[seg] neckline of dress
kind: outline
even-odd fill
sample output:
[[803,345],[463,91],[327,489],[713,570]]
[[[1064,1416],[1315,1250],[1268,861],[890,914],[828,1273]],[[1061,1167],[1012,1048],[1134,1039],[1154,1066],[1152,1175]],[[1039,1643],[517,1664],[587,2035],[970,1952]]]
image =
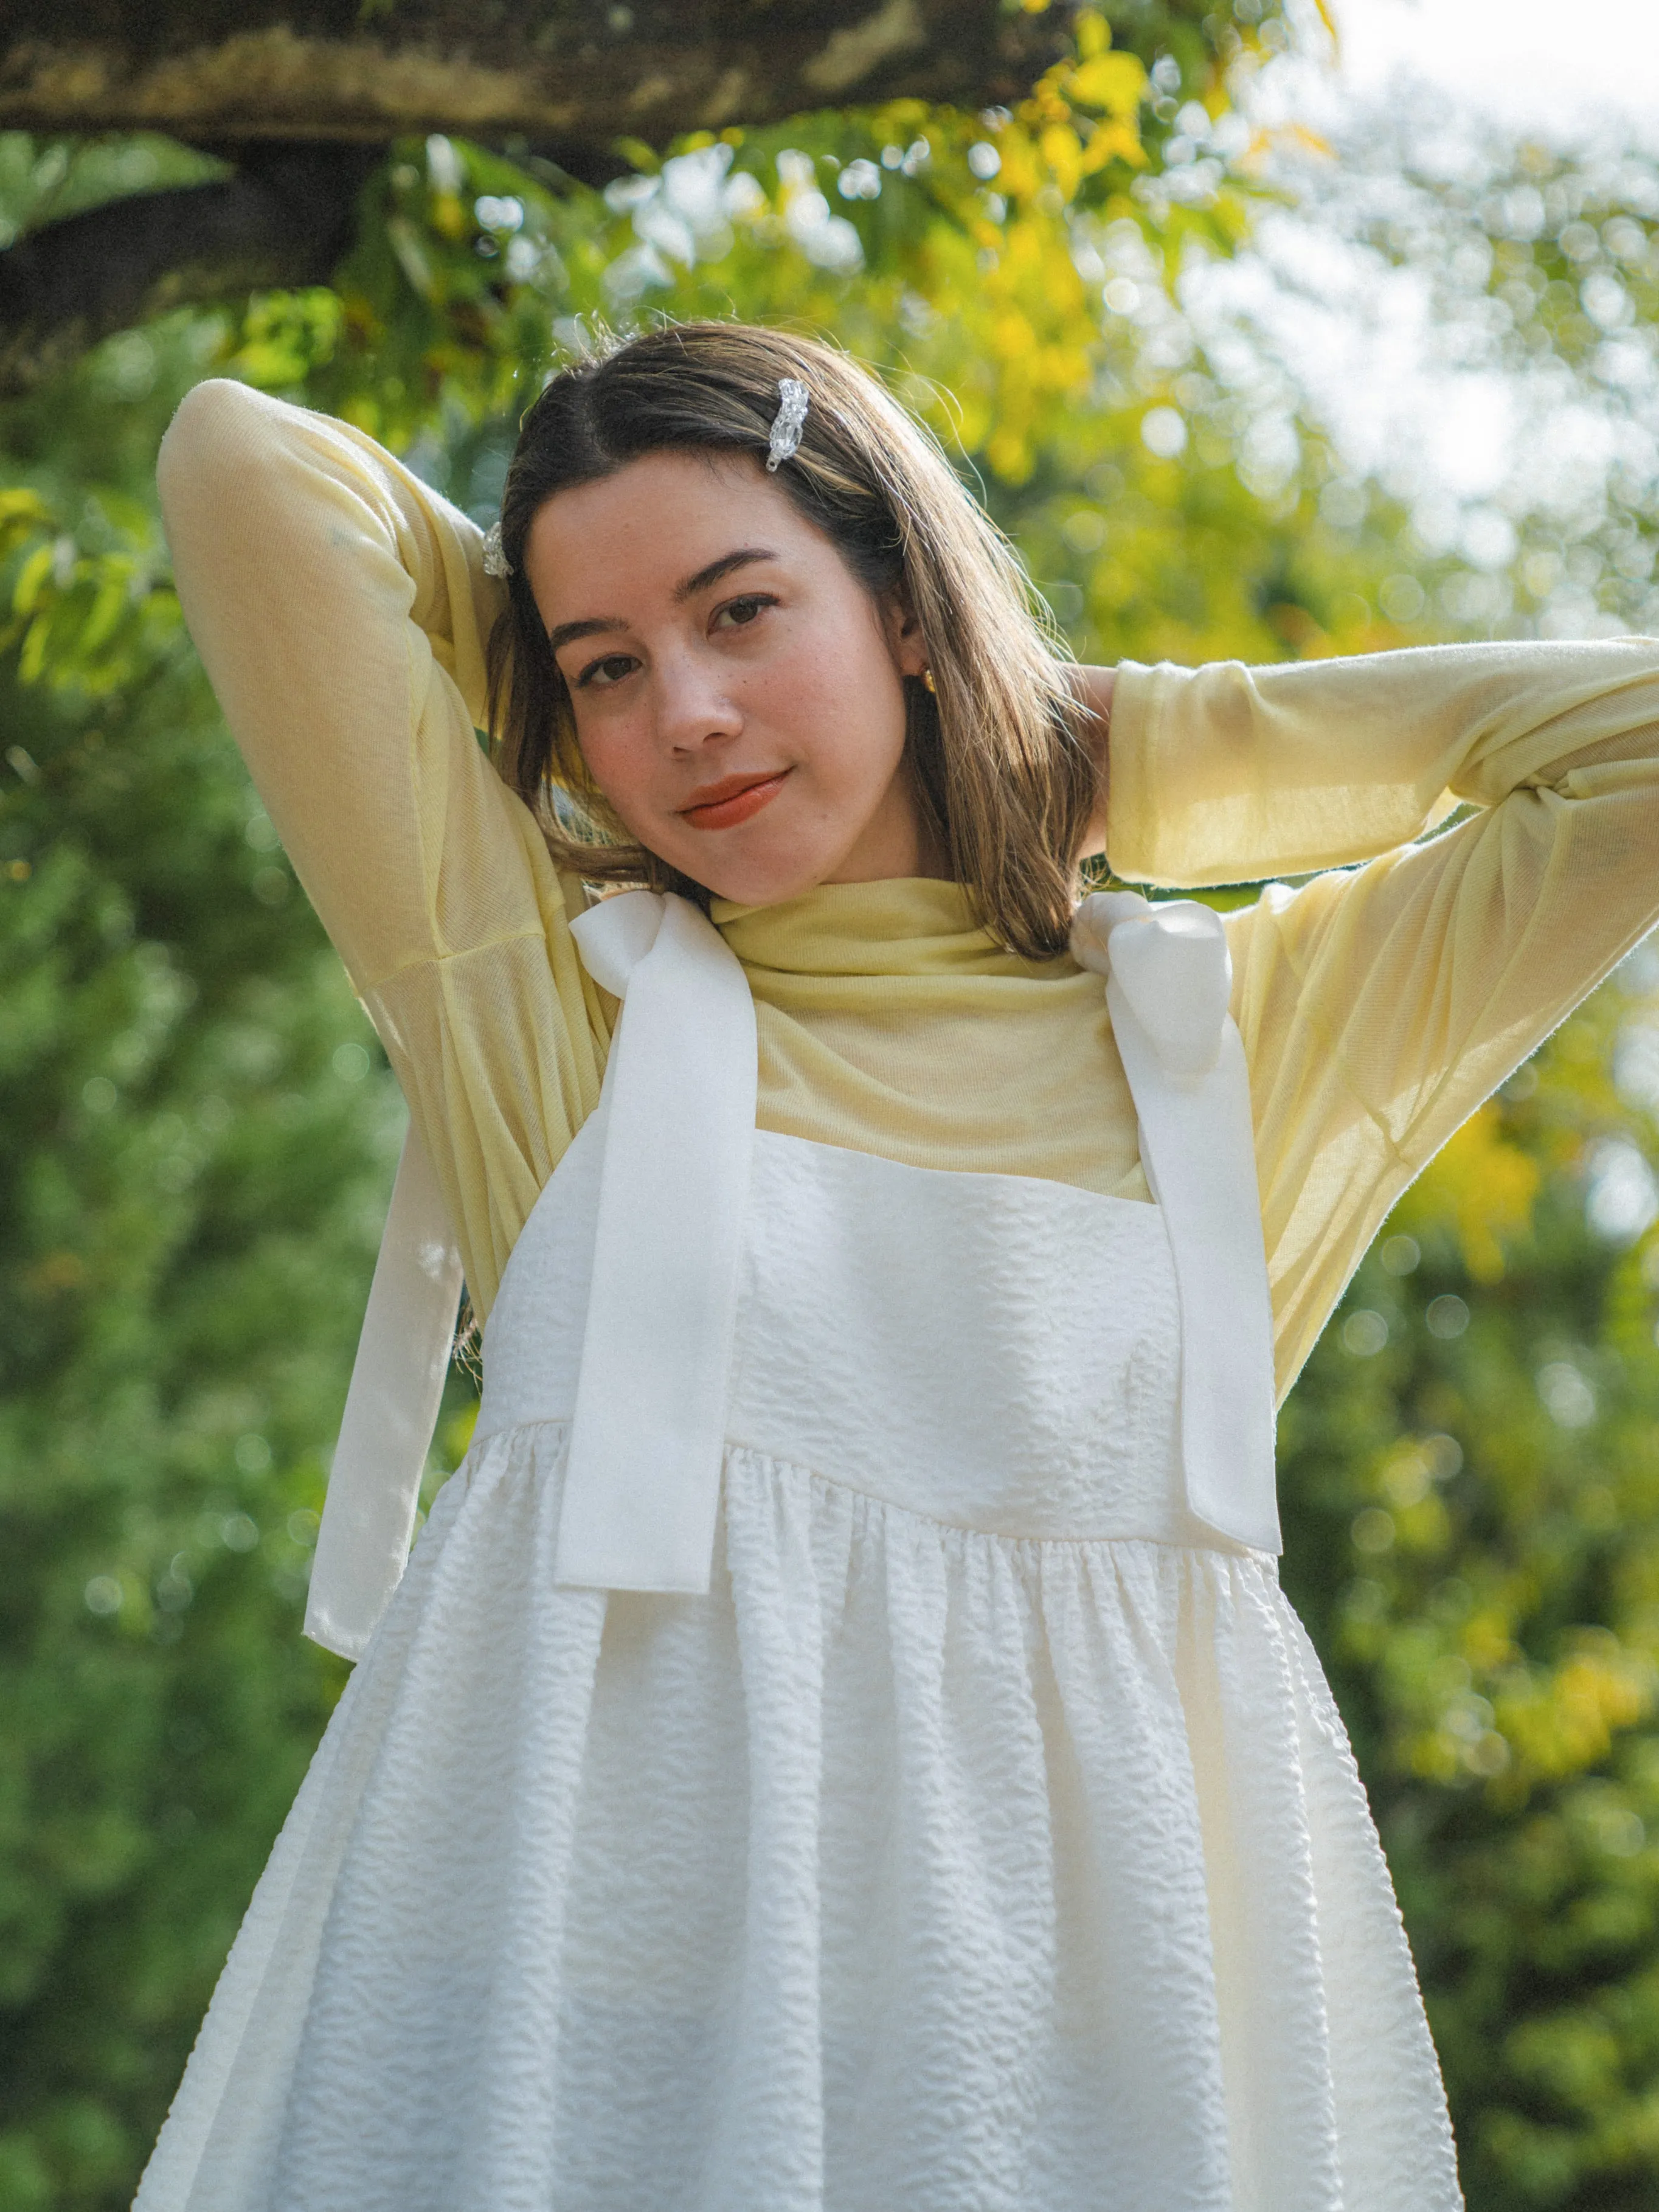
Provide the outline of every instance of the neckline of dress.
[[717,898],[711,902],[710,917],[745,969],[799,975],[879,976],[982,975],[1039,977],[1073,972],[1075,964],[1065,952],[1048,962],[1033,962],[1001,947],[974,918],[967,890],[958,882],[931,878],[900,878],[823,885],[775,904],[754,908]]

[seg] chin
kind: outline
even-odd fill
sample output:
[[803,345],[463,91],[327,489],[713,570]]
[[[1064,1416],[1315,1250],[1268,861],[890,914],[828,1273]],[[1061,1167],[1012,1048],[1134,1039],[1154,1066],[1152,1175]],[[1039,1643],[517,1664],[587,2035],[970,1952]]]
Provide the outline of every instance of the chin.
[[739,905],[757,907],[779,903],[811,890],[825,881],[836,865],[832,857],[822,856],[804,857],[799,854],[757,854],[669,857],[672,864],[718,897]]
[[661,860],[716,897],[744,906],[774,903],[809,885],[810,861],[796,840],[762,819],[724,831],[696,832],[675,817],[659,824],[657,838],[635,830],[632,833]]
[[824,878],[823,875],[787,872],[714,870],[697,878],[716,897],[748,908],[777,904],[815,889]]

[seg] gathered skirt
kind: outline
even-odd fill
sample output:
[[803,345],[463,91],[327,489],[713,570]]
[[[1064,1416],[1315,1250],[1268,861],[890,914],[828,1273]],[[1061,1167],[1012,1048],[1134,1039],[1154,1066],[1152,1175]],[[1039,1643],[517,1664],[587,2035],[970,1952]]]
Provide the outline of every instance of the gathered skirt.
[[950,1524],[750,1449],[728,1450],[714,1587],[708,1598],[602,1593],[553,1584],[565,1430],[543,1422],[487,1438],[440,1494],[392,1605],[345,1692],[256,1893],[138,2197],[138,2212],[1449,2212],[1461,2203],[1443,2098],[1401,1920],[1352,1753],[1321,1668],[1266,1555],[1127,1539],[1018,1539]]

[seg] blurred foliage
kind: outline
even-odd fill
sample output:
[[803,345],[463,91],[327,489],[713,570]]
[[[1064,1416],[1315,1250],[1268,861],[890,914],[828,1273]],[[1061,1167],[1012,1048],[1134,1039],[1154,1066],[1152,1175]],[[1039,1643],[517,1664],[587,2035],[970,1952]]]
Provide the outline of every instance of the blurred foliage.
[[[359,246],[335,288],[173,317],[111,340],[52,388],[5,410],[0,543],[0,1233],[4,1238],[0,1518],[11,1562],[0,1612],[0,2212],[125,2203],[259,1866],[338,1688],[342,1668],[298,1637],[307,1561],[398,1132],[396,1091],[222,732],[180,629],[152,501],[155,447],[176,399],[201,375],[227,373],[339,412],[386,438],[480,519],[496,501],[517,416],[551,362],[599,325],[725,312],[833,334],[887,372],[988,501],[1084,657],[1284,659],[1547,623],[1580,547],[1597,553],[1589,615],[1617,621],[1656,542],[1635,459],[1607,475],[1594,511],[1508,502],[1509,541],[1476,562],[1403,477],[1357,471],[1246,331],[1196,312],[1203,279],[1294,199],[1270,146],[1230,106],[1222,64],[1284,44],[1278,15],[1244,0],[1207,15],[1144,10],[1121,50],[1097,21],[1019,111],[968,117],[906,103],[686,142],[599,193],[445,137],[399,148],[366,192]],[[1481,1113],[1402,1202],[1290,1402],[1281,1431],[1289,1586],[1330,1668],[1371,1790],[1423,1972],[1476,2212],[1650,2206],[1659,2185],[1659,1367],[1653,1115],[1659,1110],[1659,961],[1642,951]],[[1355,199],[1353,247],[1411,271],[1515,374],[1546,372],[1593,412],[1614,341],[1650,350],[1659,179],[1525,156],[1525,175],[1410,174],[1393,217]],[[11,229],[202,167],[162,140],[64,146],[0,137],[0,222]],[[457,1378],[439,1459],[465,1449],[471,1385]]]
[[[1260,439],[1287,450],[1297,410],[1346,419],[1349,470],[1326,487],[1322,505],[1352,526],[1380,493],[1410,510],[1395,605],[1452,630],[1580,636],[1620,629],[1659,633],[1659,167],[1608,134],[1581,152],[1502,139],[1427,94],[1347,118],[1333,143],[1283,131],[1259,148],[1252,171],[1279,196],[1255,226],[1249,268],[1215,264],[1188,299],[1201,340],[1227,356],[1231,381],[1251,392]],[[1367,356],[1394,368],[1406,398],[1395,408]]]
[[1325,1658],[1365,1772],[1417,1954],[1457,2118],[1465,2185],[1472,2206],[1649,2207],[1659,2177],[1659,1355],[1653,1328],[1659,1266],[1651,1155],[1659,1108],[1659,952],[1650,942],[1475,1116],[1398,1206],[1280,1418],[1280,1463],[1291,1533],[1285,1583]]

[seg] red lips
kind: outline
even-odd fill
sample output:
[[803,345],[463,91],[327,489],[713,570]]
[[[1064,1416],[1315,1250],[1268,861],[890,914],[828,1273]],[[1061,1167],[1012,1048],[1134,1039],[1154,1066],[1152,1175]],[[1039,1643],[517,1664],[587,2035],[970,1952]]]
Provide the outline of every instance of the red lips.
[[680,812],[683,819],[699,829],[724,829],[746,821],[760,811],[781,790],[790,770],[786,769],[764,775],[734,775],[698,789]]

